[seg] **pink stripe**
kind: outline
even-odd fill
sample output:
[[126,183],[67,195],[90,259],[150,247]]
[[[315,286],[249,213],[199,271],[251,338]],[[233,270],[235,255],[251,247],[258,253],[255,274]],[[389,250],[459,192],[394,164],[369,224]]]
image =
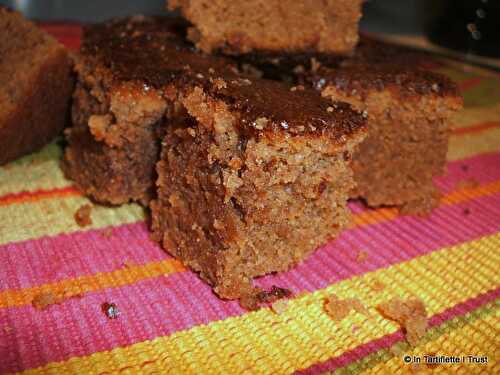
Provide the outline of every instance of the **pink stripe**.
[[140,264],[169,258],[171,257],[163,250],[151,238],[144,222],[113,227],[111,236],[107,238],[101,234],[107,229],[92,230],[43,238],[0,246],[0,290],[24,288],[65,279],[102,272],[108,272],[121,268],[125,262]]
[[485,184],[494,182],[500,180],[500,152],[496,153],[487,153],[470,158],[447,163],[446,175],[436,178],[436,182],[442,192],[447,193],[456,189],[456,185],[461,181],[468,179],[472,179],[481,184]]
[[[215,297],[210,288],[191,273],[181,273],[167,277],[160,277],[153,280],[146,280],[132,285],[85,294],[82,299],[67,300],[64,304],[52,306],[44,311],[35,310],[31,305],[13,308],[0,309],[0,329],[10,328],[0,343],[0,373],[15,371],[41,366],[49,362],[66,360],[71,357],[88,355],[92,353],[129,345],[162,336],[197,325],[204,324],[231,316],[245,313],[235,302],[224,302]],[[117,320],[108,320],[99,308],[104,302],[114,302],[122,313]]]
[[[454,245],[487,235],[493,234],[500,230],[500,195],[490,196],[453,206],[443,206],[437,209],[427,218],[405,216],[391,221],[344,231],[336,240],[320,248],[302,263],[290,271],[257,279],[257,283],[266,288],[276,285],[284,286],[297,291],[314,291],[344,279],[400,263],[445,247]],[[356,259],[360,250],[366,252],[367,258],[363,263]],[[468,216],[463,215],[466,207],[470,212]]]
[[[396,343],[404,340],[404,336],[401,330],[391,334],[389,334],[380,338],[359,346],[354,349],[321,363],[315,364],[308,368],[303,370],[297,371],[295,375],[317,375],[335,371],[380,350],[389,348]],[[451,319],[465,315],[500,297],[500,288],[498,288],[454,306],[440,313],[433,316],[429,319],[429,327],[436,327]]]

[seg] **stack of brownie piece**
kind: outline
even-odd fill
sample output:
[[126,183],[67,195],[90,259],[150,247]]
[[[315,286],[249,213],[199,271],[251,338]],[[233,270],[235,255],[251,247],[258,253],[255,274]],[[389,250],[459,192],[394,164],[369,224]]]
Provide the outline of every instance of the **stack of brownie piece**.
[[[80,189],[97,201],[114,205],[134,201],[151,208],[153,235],[164,248],[202,276],[221,298],[237,299],[250,308],[284,294],[275,288],[269,293],[253,286],[253,278],[292,267],[347,226],[351,216],[346,204],[349,197],[362,197],[370,206],[393,205],[415,213],[429,209],[436,201],[432,178],[443,169],[447,146],[449,116],[461,107],[461,100],[453,83],[440,75],[421,70],[407,53],[396,48],[381,55],[379,43],[357,38],[362,1],[235,1],[171,0],[170,8],[179,8],[188,21],[138,16],[87,27],[76,64],[77,80],[72,110],[73,126],[66,131],[68,143],[62,168]],[[266,65],[273,65],[272,74],[266,74]]]

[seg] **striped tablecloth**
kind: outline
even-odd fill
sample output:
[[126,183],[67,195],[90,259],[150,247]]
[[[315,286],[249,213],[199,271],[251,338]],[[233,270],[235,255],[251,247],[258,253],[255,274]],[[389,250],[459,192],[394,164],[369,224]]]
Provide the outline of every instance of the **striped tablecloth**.
[[[253,312],[243,311],[237,303],[220,301],[204,283],[150,240],[143,211],[138,205],[127,205],[117,208],[94,206],[91,227],[79,228],[74,219],[75,210],[88,202],[62,174],[58,166],[62,147],[56,142],[37,153],[0,168],[0,372],[55,373],[111,373],[234,374],[411,373],[416,370],[435,373],[500,373],[499,353],[500,241],[500,77],[465,66],[440,63],[435,67],[454,78],[463,90],[466,109],[455,118],[446,174],[436,180],[444,195],[440,205],[429,218],[401,217],[391,209],[368,210],[352,203],[355,225],[336,240],[320,248],[302,264],[288,272],[258,280],[259,285],[268,287],[274,284],[292,289],[295,295],[284,312],[277,314],[268,308]],[[430,319],[430,329],[417,348],[409,347],[399,326],[381,316],[375,308],[378,304],[398,296],[404,298],[416,296],[425,303]],[[425,354],[488,356],[488,364],[476,365],[467,363],[416,368],[403,362],[403,355],[421,356]],[[352,312],[342,321],[334,321],[324,312],[324,299],[331,293],[343,298],[358,298],[368,309],[369,315]],[[44,25],[71,48],[78,48],[80,27],[64,25]],[[44,294],[66,297],[63,302],[41,310],[33,307],[33,300]],[[117,319],[109,319],[102,311],[103,303],[115,303],[120,313]]]

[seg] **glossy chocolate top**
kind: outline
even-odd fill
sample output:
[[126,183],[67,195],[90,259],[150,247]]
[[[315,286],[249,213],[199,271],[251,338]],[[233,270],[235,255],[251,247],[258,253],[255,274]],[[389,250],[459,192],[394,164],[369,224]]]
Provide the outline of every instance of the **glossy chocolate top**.
[[362,38],[353,56],[339,60],[334,64],[323,64],[314,72],[310,72],[310,76],[315,88],[320,90],[329,85],[333,85],[339,90],[349,93],[356,92],[362,96],[369,90],[383,91],[388,88],[396,89],[401,95],[424,95],[433,94],[439,96],[460,96],[458,89],[454,82],[445,76],[424,68],[425,64],[430,60],[429,55],[386,43],[366,38]]
[[109,69],[115,79],[125,81],[139,81],[155,87],[161,87],[178,79],[188,79],[193,76],[200,75],[207,76],[221,74],[231,74],[234,69],[225,59],[204,54],[195,50],[193,46],[184,39],[186,26],[183,21],[175,18],[134,16],[130,18],[112,21],[87,27],[85,31],[81,52],[83,56],[92,58],[96,57],[99,62]]
[[219,81],[208,89],[208,93],[215,99],[223,101],[240,114],[241,125],[251,132],[268,134],[285,132],[293,136],[297,135],[317,137],[325,136],[343,143],[356,133],[365,130],[365,120],[361,114],[353,109],[349,104],[340,102],[334,103],[320,96],[313,90],[299,86],[289,88],[281,83],[268,80],[242,79],[244,78]]
[[345,142],[351,134],[365,129],[365,119],[347,104],[343,103],[332,104],[330,100],[324,99],[314,89],[299,87],[292,88],[282,83],[260,79],[246,78],[238,73],[229,59],[205,54],[195,50],[183,37],[184,25],[175,19],[161,18],[134,17],[129,19],[116,21],[90,27],[86,30],[82,50],[82,55],[91,59],[97,58],[98,63],[105,66],[116,81],[135,81],[160,89],[167,85],[174,84],[179,92],[199,87],[215,99],[223,101],[233,110],[240,114],[242,130],[252,133],[287,133],[293,135],[327,136],[341,142]]
[[359,94],[363,96],[370,90],[382,91],[386,89],[395,89],[402,95],[426,95],[433,94],[440,97],[460,95],[456,86],[451,80],[441,74],[421,69],[410,69],[389,64],[355,64],[336,69],[326,68],[320,68],[317,72],[312,75],[312,83],[316,89],[321,90],[328,86],[332,85],[337,89],[350,94]]

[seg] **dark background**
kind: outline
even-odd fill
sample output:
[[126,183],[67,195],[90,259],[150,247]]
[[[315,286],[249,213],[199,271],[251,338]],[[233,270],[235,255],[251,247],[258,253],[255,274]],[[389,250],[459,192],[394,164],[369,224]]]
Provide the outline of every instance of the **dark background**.
[[[500,58],[500,0],[367,0],[364,6],[361,30],[365,32],[405,35],[422,35],[438,45],[462,52]],[[111,18],[140,13],[145,14],[167,14],[164,0],[4,0],[0,0],[0,5],[7,5],[22,12],[29,18],[47,21],[64,21],[98,22]]]
[[[87,0],[79,1],[57,0],[0,0],[0,4],[6,5],[19,10],[29,17],[44,20],[75,20],[87,22],[100,21],[113,17],[138,13],[149,14],[165,14],[165,1],[161,0]],[[407,33],[417,33],[421,32],[425,24],[431,20],[440,6],[441,1],[431,0],[372,0],[366,2],[364,12],[365,14],[362,25],[364,29],[376,31]]]

